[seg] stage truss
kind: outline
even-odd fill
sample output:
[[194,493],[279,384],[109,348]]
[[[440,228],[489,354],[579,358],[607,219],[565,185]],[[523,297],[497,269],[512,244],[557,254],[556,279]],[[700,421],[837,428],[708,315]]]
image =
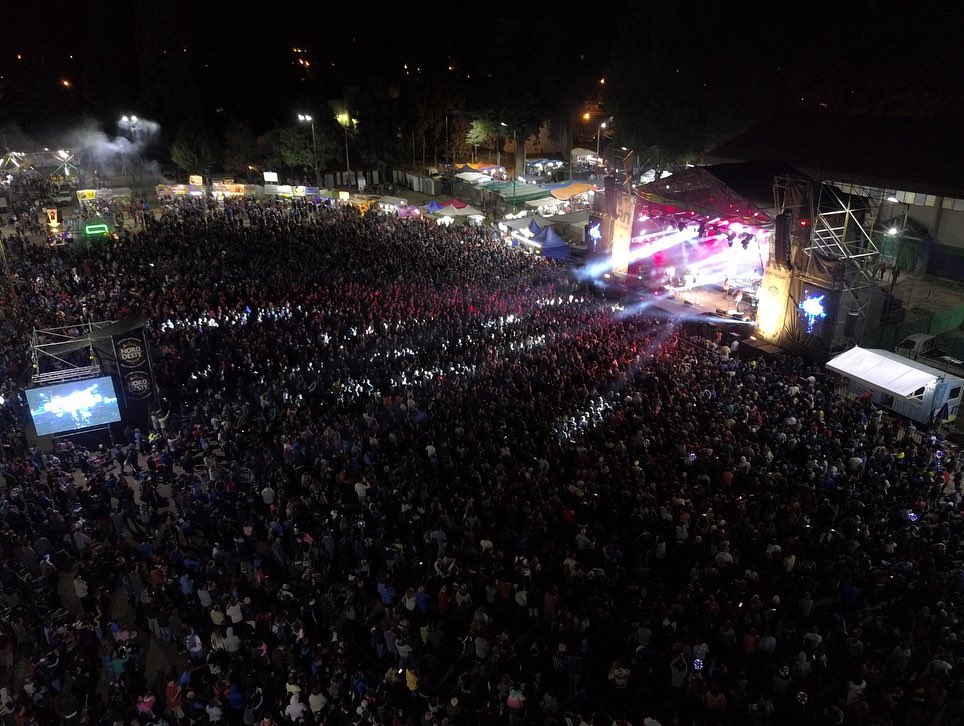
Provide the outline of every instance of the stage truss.
[[878,282],[881,266],[886,260],[875,240],[879,238],[878,223],[882,223],[881,211],[886,202],[881,195],[860,195],[845,192],[830,182],[820,182],[807,177],[776,177],[774,184],[774,202],[777,210],[790,210],[792,215],[791,234],[791,257],[795,274],[803,281],[816,284],[829,284],[841,293],[841,307],[859,318],[859,328],[863,329],[867,314],[867,296],[861,292],[881,288]]
[[[94,344],[96,333],[117,322],[109,319],[109,321],[87,321],[74,325],[40,329],[34,328],[31,338],[31,355],[33,368],[32,385],[50,385],[99,376],[103,372],[95,355]],[[78,350],[86,350],[88,365],[82,365],[63,357],[65,347],[70,352]]]

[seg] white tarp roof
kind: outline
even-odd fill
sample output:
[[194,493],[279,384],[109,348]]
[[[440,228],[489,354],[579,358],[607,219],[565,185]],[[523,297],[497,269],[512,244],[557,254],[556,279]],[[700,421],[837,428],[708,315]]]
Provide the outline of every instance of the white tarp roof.
[[588,223],[589,214],[589,210],[578,210],[564,214],[552,215],[547,218],[547,222],[551,224],[561,224],[578,225]]
[[499,221],[511,229],[516,230],[529,228],[530,225],[534,220],[542,229],[554,223],[553,220],[539,215],[532,215],[510,220],[504,219]]
[[529,200],[525,202],[526,205],[534,208],[556,206],[563,205],[569,200],[561,200],[551,196],[552,195],[548,195],[541,198]]
[[470,183],[480,183],[484,184],[492,181],[491,177],[483,173],[477,172],[461,172],[455,175],[457,178]]
[[482,212],[470,206],[466,206],[461,208],[457,208],[450,204],[434,212],[437,216],[448,216],[452,217],[461,216],[484,216]]
[[403,207],[408,205],[408,201],[406,199],[393,196],[382,196],[378,201],[379,205],[380,204],[388,205],[398,207]]
[[939,377],[912,365],[912,362],[888,351],[872,349],[864,349],[857,346],[831,359],[826,365],[828,369],[846,377],[857,380],[870,387],[893,395],[909,398],[921,389],[935,384]]

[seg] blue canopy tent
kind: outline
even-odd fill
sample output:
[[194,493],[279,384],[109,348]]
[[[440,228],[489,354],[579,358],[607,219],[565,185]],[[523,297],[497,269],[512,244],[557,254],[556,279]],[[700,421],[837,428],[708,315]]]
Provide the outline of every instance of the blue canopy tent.
[[528,227],[529,231],[535,236],[539,236],[543,231],[543,227],[539,225],[535,219],[530,221]]
[[432,213],[437,212],[445,206],[441,204],[435,200],[431,200],[423,207],[427,212]]
[[568,261],[570,258],[570,248],[567,242],[557,234],[552,226],[547,226],[540,234],[535,237],[534,241],[540,245],[544,256],[559,261]]

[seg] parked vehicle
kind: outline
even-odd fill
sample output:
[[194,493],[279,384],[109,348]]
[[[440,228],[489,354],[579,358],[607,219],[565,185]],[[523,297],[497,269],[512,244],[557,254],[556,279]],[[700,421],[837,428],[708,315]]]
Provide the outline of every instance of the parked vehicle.
[[68,190],[64,190],[53,193],[50,198],[51,202],[58,207],[72,206],[75,203],[76,199],[73,193]]
[[900,355],[911,360],[922,362],[932,367],[955,375],[964,377],[964,360],[946,352],[940,344],[940,339],[935,335],[921,333],[908,336],[897,345],[896,352]]

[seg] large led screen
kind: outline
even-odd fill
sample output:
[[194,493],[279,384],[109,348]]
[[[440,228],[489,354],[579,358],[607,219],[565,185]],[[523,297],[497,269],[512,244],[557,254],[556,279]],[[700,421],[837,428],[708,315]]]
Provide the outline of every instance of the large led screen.
[[38,436],[67,432],[116,422],[121,420],[116,394],[111,377],[99,377],[25,390],[31,414]]
[[809,335],[819,337],[823,336],[826,318],[832,313],[832,295],[830,291],[805,284],[801,289],[801,294],[797,305],[799,330]]

